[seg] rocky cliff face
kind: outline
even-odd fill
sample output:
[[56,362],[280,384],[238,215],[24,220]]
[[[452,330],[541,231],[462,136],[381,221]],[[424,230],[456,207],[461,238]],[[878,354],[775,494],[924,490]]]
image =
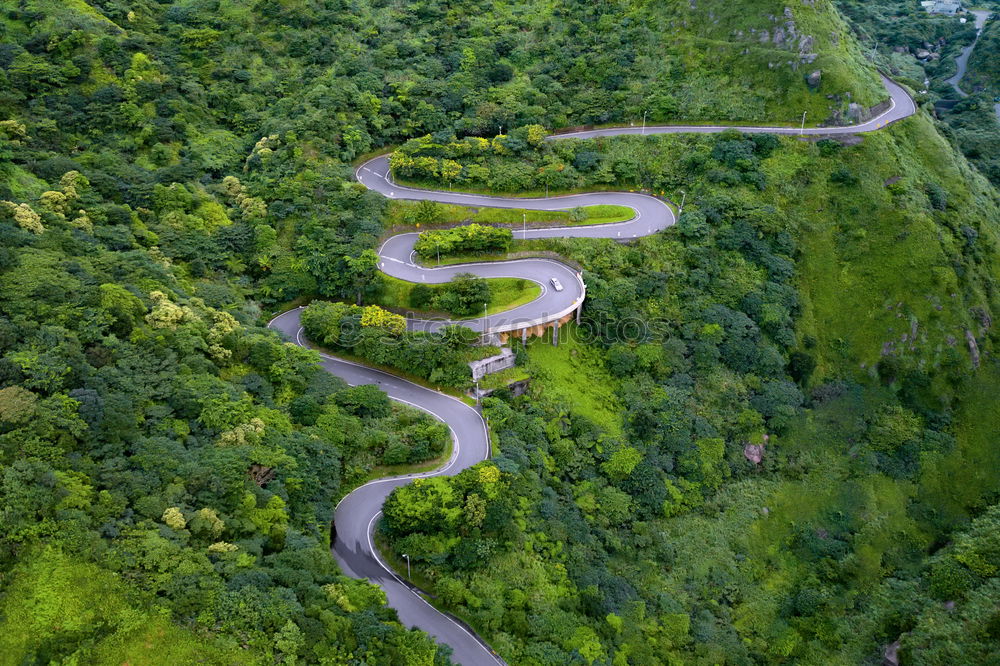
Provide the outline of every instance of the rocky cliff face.
[[675,33],[695,35],[697,47],[746,64],[732,70],[732,76],[739,76],[741,69],[755,67],[771,73],[772,81],[781,81],[792,87],[800,87],[803,94],[817,95],[829,101],[822,112],[817,100],[808,103],[804,98],[799,105],[814,118],[818,116],[841,121],[864,116],[864,109],[878,104],[885,97],[878,80],[840,13],[829,0],[755,0],[743,2],[728,0],[690,0],[666,10],[674,15],[672,22]]
[[[749,33],[751,37],[756,39],[758,43],[796,52],[801,63],[812,63],[819,55],[813,51],[817,40],[811,35],[800,33],[791,8],[786,6],[781,16],[769,15],[768,19],[774,26],[769,29],[750,28]],[[744,37],[743,31],[738,31],[736,37],[740,38]]]

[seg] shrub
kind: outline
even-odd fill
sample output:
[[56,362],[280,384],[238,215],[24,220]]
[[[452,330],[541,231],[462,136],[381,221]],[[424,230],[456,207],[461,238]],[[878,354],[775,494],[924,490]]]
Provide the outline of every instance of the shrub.
[[946,190],[938,184],[933,182],[930,182],[925,185],[925,191],[928,197],[929,202],[933,209],[942,211],[947,209],[948,197]]
[[834,170],[829,177],[830,182],[847,186],[855,185],[858,181],[858,179],[848,167],[842,166]]
[[408,303],[411,307],[421,309],[430,307],[435,297],[434,289],[427,285],[421,284],[416,284],[411,290],[408,299]]
[[829,157],[835,154],[840,150],[842,146],[838,141],[830,139],[823,139],[816,144],[822,157]]
[[502,253],[508,251],[513,238],[511,230],[475,224],[471,224],[446,230],[425,231],[421,233],[414,247],[420,257],[426,259],[440,255],[490,253]]

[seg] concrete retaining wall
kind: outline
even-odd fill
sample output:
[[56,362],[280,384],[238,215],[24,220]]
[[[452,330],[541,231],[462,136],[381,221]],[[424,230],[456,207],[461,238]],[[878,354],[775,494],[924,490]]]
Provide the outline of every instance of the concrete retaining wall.
[[479,381],[484,375],[498,372],[515,366],[515,356],[513,352],[510,348],[502,348],[500,354],[495,356],[473,361],[468,364],[471,370],[473,381]]
[[545,317],[532,320],[518,321],[494,327],[490,327],[488,332],[494,334],[500,334],[503,340],[503,334],[508,334],[512,332],[519,332],[525,329],[534,329],[538,327],[544,327],[557,321],[568,321],[568,317],[577,311],[582,305],[586,297],[586,287],[579,272],[577,272],[576,277],[579,282],[582,291],[581,296],[570,305],[561,311],[547,315]]

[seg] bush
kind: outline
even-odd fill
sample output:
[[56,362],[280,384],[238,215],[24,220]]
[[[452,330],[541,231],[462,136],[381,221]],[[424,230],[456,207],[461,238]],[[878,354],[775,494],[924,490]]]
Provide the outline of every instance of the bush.
[[930,182],[925,185],[925,191],[928,197],[929,202],[933,209],[943,211],[947,209],[948,197],[946,190],[938,184],[933,182]]
[[410,457],[410,448],[401,442],[393,442],[385,451],[382,460],[383,464],[388,465],[396,465],[408,462]]
[[435,291],[430,286],[422,284],[415,284],[411,290],[408,299],[408,303],[412,308],[423,309],[431,307],[435,297]]
[[834,156],[843,146],[838,141],[830,139],[823,139],[816,143],[821,156],[826,157]]
[[855,185],[858,181],[857,178],[849,168],[842,166],[834,170],[829,177],[830,182],[847,186]]
[[950,556],[946,556],[933,564],[930,570],[928,578],[931,593],[935,598],[946,601],[964,598],[965,593],[975,585],[976,581],[974,576],[967,568]]
[[419,257],[426,259],[457,254],[500,253],[508,251],[513,238],[512,230],[475,224],[472,224],[451,229],[422,232],[414,246]]
[[795,351],[790,354],[788,368],[788,372],[795,380],[801,384],[807,383],[809,378],[814,370],[816,365],[815,359],[810,354],[799,351]]
[[[452,386],[463,386],[469,383],[470,373],[463,353],[477,336],[471,330],[458,326],[449,326],[434,334],[402,330],[396,327],[401,318],[374,306],[365,307],[317,301],[305,308],[301,319],[303,327],[308,338],[336,351],[342,351],[359,356],[374,364],[392,367],[436,383]],[[371,325],[362,325],[363,318]]]

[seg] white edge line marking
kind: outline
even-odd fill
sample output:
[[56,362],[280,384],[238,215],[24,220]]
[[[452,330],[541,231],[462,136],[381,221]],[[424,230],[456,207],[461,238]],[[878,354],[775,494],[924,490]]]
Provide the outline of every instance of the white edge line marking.
[[433,611],[437,613],[450,622],[467,635],[489,654],[497,664],[504,664],[483,641],[482,639],[471,633],[464,627],[449,616],[442,613],[422,596],[416,592],[415,588],[409,585],[393,570],[385,564],[379,556],[377,550],[374,546],[372,537],[375,522],[382,514],[381,509],[373,516],[369,522],[367,530],[367,537],[369,549],[380,566],[394,578],[415,597],[419,599]]
[[[735,129],[742,131],[768,131],[785,134],[830,134],[864,132],[880,129],[886,124],[880,121],[894,111],[897,105],[893,93],[893,86],[906,96],[911,113],[904,117],[916,112],[917,108],[909,94],[900,86],[883,76],[889,95],[890,106],[875,118],[856,125],[826,128],[810,128],[796,132],[794,127],[778,128],[759,126],[740,127],[720,126],[655,126],[647,129],[678,133],[686,131],[708,132]],[[417,194],[421,199],[432,200],[436,193],[445,194],[449,197],[478,199],[486,201],[508,202],[510,208],[530,208],[522,204],[565,200],[571,198],[586,199],[586,195],[567,195],[543,199],[537,198],[515,198],[454,192],[442,193],[432,190],[423,190],[394,184],[390,177],[391,169],[387,169],[384,175],[375,171],[376,176],[382,177],[389,187]],[[388,395],[391,399],[427,412],[448,426],[453,438],[453,451],[448,463],[440,468],[427,472],[376,479],[356,488],[342,498],[335,508],[335,514],[341,503],[360,489],[375,484],[443,475],[455,465],[460,454],[460,442],[452,425],[432,410],[403,399]],[[419,599],[440,616],[447,619],[471,638],[498,663],[503,663],[484,641],[438,610],[406,583],[382,561],[373,543],[372,536],[374,523],[382,513],[380,509],[369,521],[367,535],[369,550],[381,567],[413,595]],[[317,352],[319,356],[332,362],[348,364],[372,373],[384,375],[409,386],[454,400],[474,413],[482,425],[486,448],[484,460],[489,460],[491,443],[485,420],[479,412],[457,398],[421,386],[385,371]],[[569,230],[577,231],[589,227],[617,226],[635,224],[641,217],[641,211],[633,207],[636,214],[631,220],[605,225],[581,225],[574,227],[555,227],[534,229],[532,233],[548,234],[554,231]],[[661,204],[667,211],[665,228],[676,224],[676,215],[666,203],[654,197],[640,193],[608,193],[599,194],[647,197]],[[560,135],[551,135],[547,138],[556,139],[590,135],[601,136],[603,130],[584,130]],[[552,263],[575,273],[567,264],[550,259],[526,259],[513,261],[508,263]],[[378,156],[361,165],[355,172],[356,179],[364,184],[360,171],[371,172],[367,165],[379,159],[389,160],[386,156]],[[446,267],[426,268],[421,270],[435,271],[447,268],[454,270],[458,267],[488,265],[496,262],[475,262],[466,264],[457,264]],[[629,128],[608,128],[612,135],[630,133]],[[300,326],[296,333],[296,344],[308,348],[300,339],[304,329]],[[524,278],[541,285],[543,293],[531,302],[544,298],[547,292],[546,286],[530,278]],[[288,312],[277,314],[268,323],[268,327]],[[395,236],[384,242],[379,251],[380,256],[385,247]],[[395,190],[390,190],[387,196],[395,199]],[[398,263],[407,264],[401,260],[388,257],[384,257]],[[522,231],[522,238],[529,238],[529,232]],[[559,210],[559,208],[547,207],[539,210]],[[409,256],[411,266],[414,251]]]
[[[342,498],[335,507],[334,515],[343,502],[362,488],[382,483],[442,476],[456,464],[461,450],[460,441],[452,425],[445,419],[429,408],[389,395],[391,399],[410,406],[430,414],[446,425],[450,430],[454,444],[451,457],[445,466],[426,472],[388,477],[372,480],[356,488]],[[380,509],[369,521],[367,535],[369,551],[381,567],[400,583],[405,590],[428,606],[431,610],[450,622],[473,640],[493,658],[496,663],[503,664],[488,645],[446,614],[442,613],[431,604],[393,570],[384,563],[373,543],[372,536],[374,523],[382,513]],[[453,396],[436,392],[387,372],[367,366],[331,356],[322,352],[317,352],[321,357],[335,362],[349,364],[370,372],[382,374],[419,389],[451,399],[473,412],[482,424],[486,450],[480,462],[490,459],[490,443],[489,434],[483,418],[475,409]],[[300,326],[296,333],[296,344],[308,349],[310,348],[301,341],[304,328]],[[276,316],[269,321],[269,325],[288,312]]]

